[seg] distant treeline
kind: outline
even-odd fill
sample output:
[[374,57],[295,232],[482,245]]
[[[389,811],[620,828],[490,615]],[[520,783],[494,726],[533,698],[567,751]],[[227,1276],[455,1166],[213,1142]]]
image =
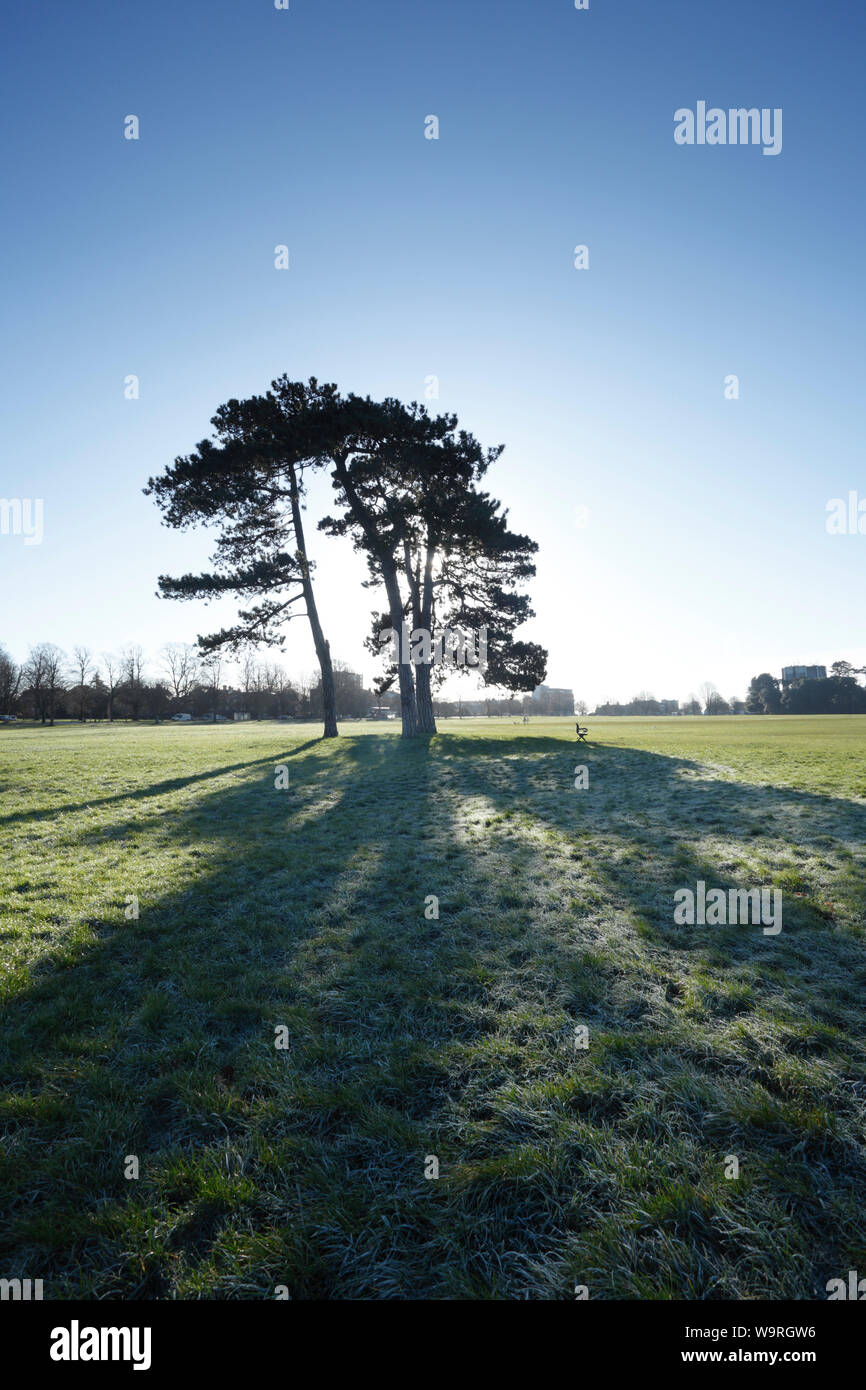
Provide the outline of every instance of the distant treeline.
[[[204,660],[196,647],[185,644],[167,644],[149,670],[140,646],[130,646],[118,655],[107,654],[97,658],[85,647],[75,647],[71,657],[52,643],[34,645],[25,661],[18,666],[0,646],[0,717],[14,716],[53,725],[55,719],[94,720],[162,720],[180,712],[206,721],[246,714],[252,719],[322,717],[321,678],[291,678],[277,663],[260,663],[251,658],[241,662],[232,682],[224,678],[225,665],[219,658]],[[338,715],[343,718],[365,717],[373,705],[391,703],[388,696],[376,697],[343,662],[333,662]]]
[[[71,657],[52,643],[34,645],[25,661],[18,666],[0,646],[0,717],[13,716],[50,725],[59,719],[80,721],[161,720],[183,712],[195,720],[233,719],[236,713],[257,720],[285,718],[319,720],[324,716],[321,676],[291,677],[278,663],[261,663],[251,657],[241,662],[231,681],[224,679],[226,664],[218,657],[204,658],[195,645],[167,644],[152,662],[147,660],[140,646],[128,646],[119,655],[105,654],[97,658],[86,647],[75,647]],[[344,720],[367,718],[374,707],[390,709],[396,718],[400,713],[399,691],[373,692],[343,661],[332,662],[337,718]],[[501,698],[433,699],[435,717],[496,716],[549,713],[547,704],[524,694]]]
[[831,676],[820,678],[802,678],[784,682],[765,671],[751,680],[745,701],[737,697],[723,698],[712,683],[706,682],[700,688],[700,699],[694,695],[681,704],[675,700],[657,700],[650,693],[642,692],[627,703],[607,702],[598,705],[592,713],[598,716],[623,715],[665,716],[673,715],[786,714],[845,714],[866,713],[866,689],[857,681],[857,676],[866,674],[866,668],[856,668],[846,661],[836,661],[831,667]]
[[855,676],[866,673],[865,668],[855,668],[845,661],[833,662],[830,676],[822,678],[804,678],[785,683],[765,672],[751,679],[746,701],[746,711],[755,714],[849,714],[866,713],[866,688],[860,685]]
[[640,693],[627,703],[607,702],[598,705],[592,713],[598,716],[627,715],[656,716],[741,714],[746,712],[745,702],[738,697],[724,698],[712,683],[707,682],[701,688],[701,700],[694,695],[681,704],[678,700],[672,699],[659,700],[647,692]]

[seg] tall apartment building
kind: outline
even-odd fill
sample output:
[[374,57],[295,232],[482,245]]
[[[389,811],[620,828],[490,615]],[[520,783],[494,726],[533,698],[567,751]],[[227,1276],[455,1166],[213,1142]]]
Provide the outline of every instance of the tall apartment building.
[[827,679],[827,670],[825,666],[821,665],[808,666],[804,665],[795,665],[782,668],[782,683],[786,685],[801,679]]

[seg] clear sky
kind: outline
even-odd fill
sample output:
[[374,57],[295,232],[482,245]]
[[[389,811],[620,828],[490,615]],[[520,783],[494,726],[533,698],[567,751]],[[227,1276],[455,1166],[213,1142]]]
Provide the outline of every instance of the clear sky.
[[[156,577],[205,564],[207,538],[167,531],[141,489],[148,477],[204,437],[221,401],[264,390],[278,373],[335,381],[343,390],[423,400],[427,377],[439,377],[439,402],[485,443],[507,445],[488,481],[516,526],[541,543],[531,636],[550,648],[549,680],[592,702],[639,691],[681,699],[709,679],[727,696],[743,693],[751,674],[791,663],[866,659],[863,611],[866,535],[828,535],[826,502],[866,487],[862,457],[864,222],[863,9],[847,0],[592,0],[584,12],[567,0],[294,0],[285,12],[268,0],[85,0],[79,5],[12,3],[4,13],[2,179],[5,196],[0,497],[44,499],[43,543],[0,534],[1,642],[20,660],[37,640],[109,650],[137,641],[149,652],[219,626],[234,610],[156,600]],[[372,674],[362,647],[371,599],[349,547],[316,537],[320,607],[334,654]],[[697,105],[783,109],[783,151],[768,158],[759,146],[676,145],[674,111]],[[305,622],[290,626],[284,664],[295,673],[315,668]],[[310,498],[309,518],[331,505],[328,486]],[[289,246],[290,269],[274,269],[276,245]],[[574,269],[575,245],[589,246],[589,269]],[[140,139],[124,139],[125,116],[139,117]],[[140,377],[140,399],[124,399],[129,374]],[[739,377],[739,400],[724,399],[728,375]],[[439,117],[439,140],[425,139],[427,116]]]

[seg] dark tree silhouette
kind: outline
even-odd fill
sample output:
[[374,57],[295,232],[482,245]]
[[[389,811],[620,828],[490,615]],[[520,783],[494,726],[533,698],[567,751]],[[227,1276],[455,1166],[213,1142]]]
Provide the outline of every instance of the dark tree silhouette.
[[282,625],[302,610],[309,622],[321,674],[325,737],[337,736],[332,661],[316,604],[312,579],[313,566],[308,559],[302,513],[306,470],[322,465],[321,423],[336,399],[335,387],[289,382],[283,377],[268,393],[241,401],[233,399],[219,408],[212,420],[217,442],[203,441],[190,456],[178,457],[159,478],[150,478],[144,494],[154,496],[167,525],[182,529],[201,522],[221,524],[211,572],[158,578],[160,594],[177,599],[213,598],[228,594],[259,601],[240,611],[235,625],[197,639],[205,657],[225,648],[233,653],[254,644],[283,646]]
[[387,615],[374,615],[374,630],[366,645],[380,652],[376,623],[402,635],[404,627],[427,635],[429,641],[407,660],[402,644],[377,690],[399,681],[405,733],[435,733],[431,681],[447,673],[434,639],[446,631],[488,632],[486,667],[478,671],[486,684],[514,690],[531,690],[545,678],[546,652],[536,644],[514,640],[514,629],[533,615],[528,597],[516,587],[535,573],[536,543],[509,530],[499,503],[477,487],[503,448],[484,449],[472,435],[458,429],[455,415],[431,416],[416,402],[407,407],[392,399],[380,403],[350,395],[343,404],[339,446],[334,451],[333,481],[343,514],[326,518],[319,525],[333,535],[350,534],[368,559],[372,582],[381,579],[390,605]]
[[[328,467],[341,511],[319,523],[331,535],[349,535],[367,560],[371,585],[385,589],[389,627],[400,635],[406,622],[432,636],[437,626],[489,630],[486,683],[529,691],[545,677],[546,653],[537,644],[514,640],[514,630],[533,613],[519,585],[534,574],[535,542],[511,532],[499,504],[476,486],[502,448],[486,450],[449,415],[433,417],[419,404],[340,395],[335,386],[296,382],[283,375],[266,395],[224,404],[213,418],[218,444],[206,441],[147,484],[169,525],[183,528],[195,522],[221,522],[213,573],[158,579],[161,593],[175,598],[214,597],[227,593],[258,598],[234,626],[198,640],[204,654],[253,642],[283,643],[278,628],[298,601],[305,605],[322,673],[326,736],[336,733],[333,670],[316,609],[301,513],[305,469]],[[391,679],[399,684],[403,736],[434,732],[431,680],[436,665],[433,655],[413,663],[401,642]]]

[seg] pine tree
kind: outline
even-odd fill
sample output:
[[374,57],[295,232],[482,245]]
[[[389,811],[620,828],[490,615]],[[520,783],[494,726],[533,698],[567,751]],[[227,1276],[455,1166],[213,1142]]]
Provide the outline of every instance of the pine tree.
[[259,600],[240,612],[235,625],[197,639],[204,656],[223,648],[234,653],[251,645],[283,646],[282,625],[300,611],[307,613],[322,679],[325,738],[337,736],[332,661],[316,605],[302,515],[306,470],[322,466],[320,425],[333,409],[337,389],[316,383],[288,383],[285,377],[266,394],[241,401],[233,399],[219,408],[212,421],[217,442],[203,440],[190,455],[177,458],[159,478],[150,478],[144,494],[154,496],[167,525],[183,530],[196,523],[219,523],[220,529],[210,572],[158,578],[159,590],[164,597],[213,599],[227,594]]

